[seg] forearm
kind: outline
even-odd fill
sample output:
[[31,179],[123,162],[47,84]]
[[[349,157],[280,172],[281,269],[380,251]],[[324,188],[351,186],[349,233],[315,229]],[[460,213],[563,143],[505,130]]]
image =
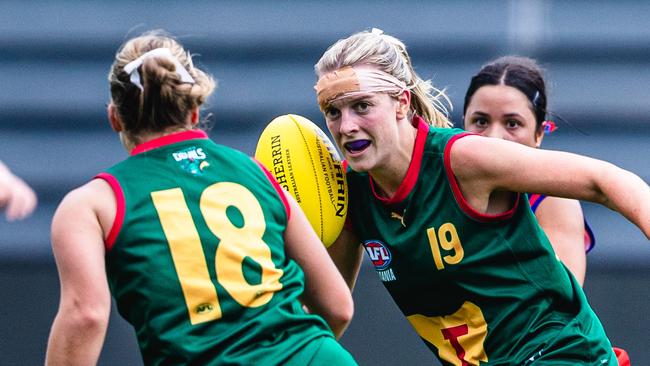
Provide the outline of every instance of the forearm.
[[344,229],[339,237],[328,249],[328,253],[346,282],[346,283],[351,291],[353,290],[357,280],[361,265],[363,256],[363,247],[358,241],[352,232]]
[[649,240],[650,238],[650,186],[638,176],[628,171],[612,166],[608,171],[604,179],[605,183],[601,185],[600,189],[603,195],[603,204],[608,207],[619,212],[630,221],[639,227]]
[[92,365],[96,364],[100,354],[104,340],[107,326],[107,321],[97,317],[81,315],[81,312],[77,313],[68,311],[64,313],[59,312],[54,321],[47,348],[46,360],[45,364],[48,366],[69,365]]
[[326,321],[337,339],[341,336],[351,321],[354,313],[354,307],[352,297],[350,292],[335,266],[330,262],[324,261],[314,266],[303,266],[305,277],[305,288],[301,298],[310,313],[318,314]]

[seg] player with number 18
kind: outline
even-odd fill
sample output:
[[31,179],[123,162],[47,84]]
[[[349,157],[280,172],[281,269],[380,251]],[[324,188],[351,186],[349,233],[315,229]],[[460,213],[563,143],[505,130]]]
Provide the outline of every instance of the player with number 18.
[[264,167],[243,153],[214,143],[198,127],[200,107],[216,86],[211,76],[193,66],[191,56],[175,39],[161,32],[149,32],[126,42],[118,51],[109,75],[111,97],[107,112],[112,128],[118,133],[130,156],[68,194],[57,209],[52,224],[52,244],[61,282],[61,304],[51,329],[46,358],[47,365],[86,365],[96,363],[103,344],[113,295],[119,312],[135,328],[144,364],[209,365],[235,364],[256,365],[356,365],[349,353],[336,342],[350,321],[353,310],[351,294],[295,200],[281,189]]

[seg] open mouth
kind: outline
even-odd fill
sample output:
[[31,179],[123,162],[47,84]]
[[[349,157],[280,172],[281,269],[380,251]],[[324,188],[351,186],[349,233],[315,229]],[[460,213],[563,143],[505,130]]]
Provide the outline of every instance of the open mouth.
[[358,140],[350,142],[344,144],[345,149],[349,152],[352,153],[357,153],[362,151],[367,148],[370,144],[371,142],[368,140]]

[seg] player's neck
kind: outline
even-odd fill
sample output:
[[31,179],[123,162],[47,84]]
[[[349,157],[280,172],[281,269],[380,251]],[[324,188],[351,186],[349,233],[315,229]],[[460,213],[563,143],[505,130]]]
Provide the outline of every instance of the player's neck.
[[193,129],[193,125],[181,126],[183,127],[177,126],[178,127],[169,128],[163,131],[157,132],[147,132],[149,131],[142,132],[133,138],[131,138],[123,134],[120,136],[123,144],[126,149],[129,153],[137,146],[164,136],[174,134],[179,132],[188,131]]

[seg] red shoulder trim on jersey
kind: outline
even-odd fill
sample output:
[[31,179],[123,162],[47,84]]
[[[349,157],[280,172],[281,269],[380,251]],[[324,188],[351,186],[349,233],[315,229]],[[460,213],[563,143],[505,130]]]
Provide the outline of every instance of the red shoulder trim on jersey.
[[117,179],[111,174],[103,172],[94,177],[105,180],[111,186],[116,198],[116,215],[113,224],[105,241],[105,247],[107,251],[110,251],[121,229],[124,220],[125,212],[125,200],[123,191]]
[[619,366],[631,366],[631,362],[629,357],[626,351],[623,349],[616,347],[612,347],[617,359]]
[[163,136],[143,143],[138,145],[131,151],[130,155],[135,155],[161,147],[167,145],[191,139],[207,139],[208,135],[204,131],[200,130],[191,130],[189,131],[184,131]]
[[262,170],[277,192],[285,208],[287,215],[287,222],[290,218],[291,212],[290,207],[288,201],[286,197],[287,192],[284,191],[274,177],[266,168],[263,164],[256,160],[257,159],[252,158],[258,165]]
[[429,128],[428,124],[419,116],[415,116],[413,120],[413,124],[417,123],[417,133],[412,155],[411,161],[404,179],[393,196],[389,198],[382,197],[378,195],[372,179],[369,174],[370,185],[373,195],[379,200],[386,205],[394,205],[399,203],[406,199],[414,187],[417,182],[421,165],[426,138],[428,134]]
[[461,209],[463,211],[473,219],[484,222],[493,222],[509,218],[513,216],[519,202],[520,194],[518,193],[513,207],[509,210],[501,214],[491,215],[480,213],[470,206],[463,196],[451,167],[450,155],[450,151],[454,143],[461,138],[471,135],[476,135],[472,133],[460,133],[460,134],[453,136],[446,144],[444,152],[444,168],[455,198]]

